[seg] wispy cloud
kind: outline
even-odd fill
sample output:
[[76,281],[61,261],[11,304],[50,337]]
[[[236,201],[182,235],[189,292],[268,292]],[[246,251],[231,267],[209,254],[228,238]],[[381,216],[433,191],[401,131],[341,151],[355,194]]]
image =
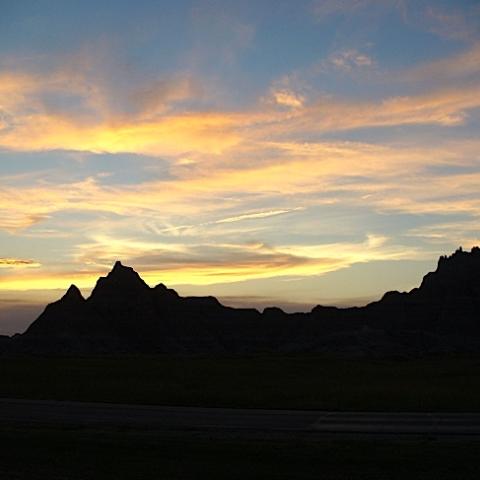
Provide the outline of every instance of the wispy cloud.
[[366,9],[377,9],[384,10],[393,8],[398,9],[403,8],[405,2],[401,0],[315,0],[312,4],[312,9],[314,14],[319,21],[323,21],[334,15],[354,15]]
[[477,80],[479,79],[471,76],[480,74],[480,43],[475,43],[467,49],[456,54],[441,59],[423,63],[407,70],[402,72],[397,72],[395,76],[397,80],[407,80],[413,82],[427,81],[431,85],[441,85],[442,83],[463,80],[470,78]]
[[[480,51],[478,44],[474,44],[467,51],[395,73],[394,82],[429,80],[429,88],[416,93],[388,95],[370,101],[328,94],[310,89],[308,96],[288,81],[278,81],[255,103],[239,109],[222,109],[205,103],[204,81],[188,71],[132,82],[129,89],[109,88],[109,84],[102,76],[98,59],[80,55],[79,66],[73,66],[70,62],[48,71],[30,71],[21,65],[0,74],[0,147],[23,151],[53,150],[57,149],[115,153],[124,152],[169,157],[184,167],[195,163],[199,155],[221,155],[234,148],[243,150],[247,144],[254,144],[276,136],[304,137],[314,133],[338,132],[363,128],[392,127],[400,125],[428,125],[455,126],[465,122],[469,111],[480,106],[480,85],[477,77]],[[325,62],[334,68],[346,72],[376,65],[371,56],[355,48],[337,49]],[[359,1],[355,2],[322,2],[325,11],[359,9],[372,2]],[[438,87],[432,89],[430,80],[433,76]]]
[[373,59],[370,56],[355,49],[348,49],[335,52],[331,55],[328,61],[329,64],[333,65],[335,68],[345,72],[350,72],[357,68],[373,67],[375,63]]
[[272,94],[273,99],[276,104],[283,106],[295,108],[302,107],[305,102],[304,96],[293,91],[285,88],[278,89],[273,89]]
[[420,239],[425,240],[432,244],[447,245],[451,243],[468,248],[478,245],[480,237],[480,229],[478,215],[461,221],[449,222],[440,222],[433,225],[428,225],[409,229],[406,235],[410,236],[416,239]]
[[292,123],[298,123],[294,127],[312,131],[336,131],[372,127],[383,127],[399,125],[431,125],[454,126],[464,123],[468,110],[480,107],[480,84],[460,89],[447,89],[416,95],[409,95],[386,98],[380,101],[369,102],[347,101],[326,98],[309,107],[304,116],[293,119]]
[[91,287],[99,275],[104,274],[118,258],[134,266],[152,286],[160,281],[172,284],[181,284],[202,285],[233,282],[281,276],[301,276],[320,275],[346,267],[355,263],[377,260],[395,260],[420,255],[413,249],[406,250],[403,246],[390,245],[386,237],[369,235],[359,243],[340,242],[332,244],[273,246],[257,242],[238,244],[195,244],[187,246],[183,244],[172,244],[168,245],[116,237],[97,237],[93,242],[79,245],[74,257],[80,264],[89,266],[88,271],[80,272],[64,271],[55,273],[40,271],[26,275],[8,277],[0,280],[0,286],[4,289],[21,289],[27,285],[31,288],[46,288],[50,285],[74,281],[82,287]]
[[39,263],[32,260],[26,259],[11,258],[7,258],[3,257],[4,258],[0,258],[0,268],[4,267],[4,268],[27,267],[37,267],[41,265]]
[[[0,146],[15,150],[49,150],[58,149],[116,153],[121,152],[177,157],[190,153],[219,154],[245,143],[276,135],[331,132],[355,129],[403,125],[431,125],[454,126],[464,122],[468,111],[480,107],[480,85],[474,83],[460,88],[450,88],[412,95],[386,97],[379,101],[361,101],[324,96],[306,105],[302,96],[285,91],[276,92],[276,103],[296,108],[284,111],[273,108],[269,109],[252,108],[248,111],[217,112],[213,111],[178,113],[170,113],[151,119],[126,119],[122,114],[107,121],[87,123],[72,116],[50,113],[32,103],[27,110],[21,101],[16,103],[15,97],[25,98],[21,87],[15,86],[18,91],[14,94],[7,88],[0,97],[9,103],[9,125],[0,131]],[[458,61],[471,65],[474,60],[469,57]],[[30,80],[22,78],[28,92],[31,84]]]
[[[49,219],[49,232],[54,233],[58,215],[90,212],[99,218],[96,224],[89,225],[86,219],[81,223],[83,230],[114,232],[125,223],[132,227],[172,239],[215,238],[261,236],[269,230],[259,231],[260,224],[282,215],[292,214],[292,225],[299,229],[302,222],[295,217],[321,205],[336,205],[343,208],[361,207],[379,212],[419,214],[475,214],[480,207],[478,174],[464,173],[463,167],[472,167],[478,162],[478,142],[457,141],[434,147],[414,147],[384,146],[347,142],[306,143],[270,142],[263,145],[263,150],[278,160],[241,169],[210,167],[208,163],[195,175],[164,181],[150,181],[135,185],[117,186],[105,186],[93,178],[80,182],[49,185],[36,184],[19,188],[4,188],[0,190],[1,215],[0,227],[17,235],[22,234],[22,229],[31,229],[33,220]],[[427,170],[429,166],[462,167],[447,176]],[[60,224],[60,231],[65,230],[65,219]],[[276,207],[258,209],[259,204]],[[110,242],[110,247],[114,253],[114,243]],[[253,227],[251,235],[246,226]],[[293,203],[302,207],[290,207]],[[252,204],[258,207],[253,211]]]
[[[413,0],[314,0],[311,7],[314,16],[320,22],[324,22],[334,17],[340,17],[350,21],[349,26],[358,22],[365,29],[364,24],[357,19],[364,14],[371,22],[375,18],[378,22],[381,17],[395,12],[407,25],[420,29],[451,40],[472,41],[478,40],[480,33],[479,22],[480,10],[476,4],[466,5],[464,1],[458,6],[452,1],[453,5],[446,5],[439,2],[429,2]],[[375,26],[370,24],[371,29]]]
[[178,103],[193,99],[197,100],[201,98],[203,90],[198,81],[192,76],[186,74],[182,75],[164,76],[153,80],[132,90],[127,97],[126,108],[126,115],[145,118],[161,114],[163,114],[174,107]]
[[456,8],[445,9],[438,5],[430,5],[426,7],[424,17],[425,27],[433,33],[449,39],[470,41],[479,39],[480,35],[480,10],[478,6],[471,6],[465,13],[465,7],[461,10]]
[[293,212],[301,209],[301,206],[293,209],[272,210],[268,211],[247,213],[231,217],[224,218],[213,222],[217,224],[227,223],[240,222],[238,221],[261,219],[280,215]]
[[226,8],[219,8],[213,3],[204,3],[202,4],[193,6],[190,11],[191,27],[195,41],[192,50],[188,56],[189,63],[197,67],[202,62],[207,63],[213,60],[216,64],[220,63],[230,65],[234,63],[243,52],[251,46],[255,36],[255,27],[250,23],[245,21],[241,18],[228,12]]
[[[216,77],[217,62],[232,66],[253,43],[256,28],[219,12],[207,44],[195,44],[196,32],[192,32],[192,56],[182,57],[182,70],[142,76],[130,72],[120,83],[102,70],[101,60],[86,56],[48,68],[9,64],[0,77],[0,148],[21,158],[28,152],[67,152],[54,176],[37,172],[21,177],[5,173],[0,185],[0,231],[11,242],[55,236],[64,260],[48,259],[28,260],[4,258],[0,263],[5,269],[0,284],[1,288],[54,287],[75,281],[87,287],[119,257],[139,269],[152,282],[205,284],[242,281],[279,276],[315,276],[361,262],[421,258],[430,244],[440,241],[464,218],[455,241],[473,242],[478,234],[480,144],[472,134],[480,106],[480,48],[473,42],[463,52],[401,69],[384,67],[374,45],[363,42],[353,46],[334,41],[313,64],[329,67],[324,77],[290,80],[289,72],[279,72],[279,78],[264,78],[255,91],[244,97],[235,90],[239,86],[225,81],[217,98],[210,95],[220,82]],[[356,14],[401,11],[409,2],[363,0],[336,2],[313,2],[318,20],[347,16],[351,25]],[[131,153],[129,169],[143,176],[122,183],[109,181],[109,171],[75,168],[90,151],[94,160],[104,153]],[[192,11],[194,29],[209,30],[208,15],[202,9]],[[151,156],[149,169],[141,169],[138,155]],[[213,45],[230,30],[234,33],[225,44]],[[383,223],[387,220],[395,224],[396,238]],[[368,75],[376,77],[371,85],[361,84]],[[407,228],[405,218],[411,219],[418,229]],[[198,65],[209,64],[201,76]],[[347,82],[356,82],[352,88],[343,88]],[[435,22],[449,23],[437,15]],[[442,168],[450,169],[448,175],[441,175]],[[154,175],[156,162],[162,171]],[[412,237],[420,243],[412,249]],[[374,221],[363,223],[363,215]]]

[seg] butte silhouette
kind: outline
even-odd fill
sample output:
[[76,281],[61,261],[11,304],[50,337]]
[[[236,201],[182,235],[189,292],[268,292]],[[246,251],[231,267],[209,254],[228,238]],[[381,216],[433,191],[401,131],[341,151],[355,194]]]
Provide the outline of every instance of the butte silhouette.
[[17,353],[79,354],[158,353],[194,354],[199,353],[288,352],[337,352],[357,355],[408,355],[449,352],[472,352],[480,350],[480,248],[475,247],[469,252],[459,249],[449,257],[441,256],[436,271],[427,274],[419,287],[407,292],[388,292],[379,300],[363,307],[343,308],[317,306],[309,312],[288,314],[275,307],[260,312],[255,309],[241,309],[224,306],[215,297],[182,297],[161,283],[151,289],[133,269],[117,262],[107,276],[99,278],[89,298],[85,299],[73,284],[61,299],[49,305],[24,333],[11,338],[2,337],[0,347],[3,351]]

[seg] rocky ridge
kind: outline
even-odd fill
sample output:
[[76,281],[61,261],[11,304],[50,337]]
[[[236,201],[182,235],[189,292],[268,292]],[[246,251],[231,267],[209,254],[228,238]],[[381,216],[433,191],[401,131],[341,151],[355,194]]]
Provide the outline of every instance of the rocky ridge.
[[85,299],[77,287],[72,285],[61,299],[47,306],[45,310],[22,335],[0,339],[0,349],[13,353],[84,354],[119,353],[232,353],[257,352],[335,352],[345,354],[364,354],[385,355],[480,351],[480,248],[475,247],[469,252],[459,249],[453,255],[440,257],[436,271],[427,274],[419,287],[409,292],[388,292],[379,300],[363,307],[343,308],[316,306],[311,312],[287,314],[277,307],[268,308],[261,312],[254,309],[238,309],[224,306],[215,297],[182,297],[161,283],[151,289],[133,269],[116,262],[111,272],[105,277],[99,279],[89,298]]

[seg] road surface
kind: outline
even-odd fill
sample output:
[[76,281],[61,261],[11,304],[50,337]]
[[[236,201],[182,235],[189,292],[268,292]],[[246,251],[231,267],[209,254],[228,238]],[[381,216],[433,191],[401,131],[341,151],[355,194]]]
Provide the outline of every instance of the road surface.
[[278,433],[293,434],[297,433],[387,435],[480,436],[480,413],[397,413],[375,412],[344,412],[211,408],[154,406],[58,401],[46,401],[11,399],[0,399],[0,424],[72,426],[87,427],[127,427],[168,431],[195,431],[239,433],[254,432],[274,435]]

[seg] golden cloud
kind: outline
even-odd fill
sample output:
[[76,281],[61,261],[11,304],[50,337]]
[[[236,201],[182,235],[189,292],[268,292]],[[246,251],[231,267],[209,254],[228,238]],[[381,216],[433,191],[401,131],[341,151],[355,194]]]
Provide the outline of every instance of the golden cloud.
[[319,275],[343,268],[355,263],[376,260],[395,260],[414,257],[420,254],[414,249],[406,249],[402,246],[388,246],[388,238],[369,234],[364,242],[352,243],[343,242],[319,245],[304,245],[270,246],[259,243],[233,244],[200,244],[188,246],[181,244],[162,244],[109,237],[99,237],[92,243],[80,245],[75,256],[76,261],[89,267],[88,271],[39,271],[33,274],[12,275],[0,280],[0,287],[5,290],[47,288],[66,286],[73,281],[82,288],[90,288],[94,285],[96,278],[110,268],[114,261],[119,259],[135,267],[150,285],[165,282],[172,285],[177,284],[205,285],[281,276],[302,276]]
[[[180,100],[191,98],[199,91],[194,78],[165,79],[138,89],[129,95],[135,105],[125,110],[114,107],[116,98],[109,98],[105,87],[96,85],[92,79],[82,78],[81,73],[65,70],[42,76],[38,75],[4,73],[0,78],[0,99],[3,128],[0,132],[0,147],[21,151],[54,150],[58,149],[113,153],[124,152],[172,157],[203,154],[222,155],[234,148],[240,148],[287,135],[301,138],[306,134],[400,125],[418,124],[452,126],[464,122],[468,111],[480,107],[480,84],[470,84],[413,95],[387,97],[379,101],[360,101],[329,97],[322,97],[308,104],[304,97],[288,89],[277,88],[272,91],[273,105],[260,104],[243,111],[221,111],[212,109],[203,111],[172,110],[170,107]],[[82,100],[84,108],[60,111],[43,101],[44,91],[54,97],[58,94],[76,95]],[[468,72],[475,68],[478,52],[478,47],[452,60],[445,60]],[[450,64],[438,62],[423,67],[428,72],[446,68]],[[275,104],[292,108],[286,109],[275,108]],[[420,70],[409,75],[424,75]]]
[[[278,275],[316,275],[361,261],[401,258],[403,254],[415,255],[411,250],[390,247],[382,236],[372,236],[360,244],[300,245],[205,245],[189,246],[182,242],[159,245],[121,237],[116,243],[110,234],[122,222],[162,235],[199,237],[214,230],[220,237],[236,229],[239,236],[248,232],[246,224],[268,222],[270,218],[324,204],[336,204],[361,206],[377,212],[440,213],[464,213],[475,215],[480,209],[478,193],[479,174],[455,172],[450,175],[437,175],[427,168],[443,166],[466,167],[478,166],[480,146],[478,141],[439,141],[432,145],[388,145],[335,141],[303,141],[315,134],[370,127],[405,125],[431,125],[452,126],[464,122],[470,110],[480,107],[480,85],[471,84],[412,95],[389,97],[379,101],[363,101],[325,97],[310,103],[288,89],[269,91],[275,100],[240,111],[185,111],[170,108],[174,103],[195,95],[195,86],[186,80],[176,88],[168,83],[156,83],[135,92],[132,117],[110,109],[111,99],[101,87],[85,88],[88,82],[76,72],[72,89],[84,99],[90,110],[89,116],[46,108],[41,99],[42,88],[53,92],[64,91],[70,74],[65,72],[46,77],[6,74],[0,78],[1,129],[0,147],[13,150],[30,151],[61,149],[96,152],[128,152],[168,157],[174,178],[163,181],[153,180],[134,185],[106,186],[99,177],[53,184],[33,180],[26,186],[3,183],[0,189],[0,228],[16,235],[46,219],[54,219],[59,212],[98,212],[105,214],[96,226],[97,237],[79,245],[72,258],[72,266],[83,262],[93,266],[90,271],[74,275],[74,270],[21,272],[2,279],[1,288],[46,288],[75,280],[87,287],[115,258],[131,259],[144,268],[149,279],[163,279],[172,283],[207,283],[247,279]],[[474,71],[475,52],[455,60],[466,73]],[[152,250],[165,269],[156,271]],[[430,66],[431,72],[447,66],[439,63]]]
[[[166,228],[183,227],[175,222],[179,217],[198,218],[198,225],[226,224],[249,218],[258,220],[313,204],[337,202],[370,205],[375,208],[416,212],[439,211],[474,211],[478,206],[478,176],[470,173],[445,176],[436,176],[424,171],[428,166],[455,165],[462,167],[474,165],[478,160],[479,142],[457,142],[432,147],[393,147],[347,142],[306,143],[283,142],[269,142],[259,145],[258,153],[276,151],[278,160],[241,169],[233,169],[234,164],[227,161],[223,169],[210,166],[207,161],[204,168],[182,177],[166,181],[154,181],[125,186],[104,186],[93,177],[80,182],[50,185],[41,184],[23,187],[1,187],[0,192],[0,228],[13,232],[30,226],[61,211],[106,212],[127,217],[162,219]],[[246,203],[251,196],[276,206],[272,209],[251,211]],[[438,191],[460,192],[463,196],[439,198]],[[282,205],[294,202],[296,206],[278,207],[280,201]]]

